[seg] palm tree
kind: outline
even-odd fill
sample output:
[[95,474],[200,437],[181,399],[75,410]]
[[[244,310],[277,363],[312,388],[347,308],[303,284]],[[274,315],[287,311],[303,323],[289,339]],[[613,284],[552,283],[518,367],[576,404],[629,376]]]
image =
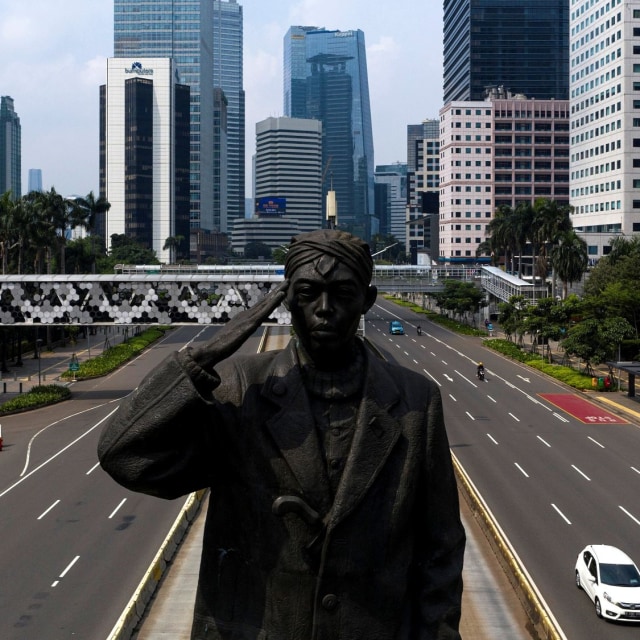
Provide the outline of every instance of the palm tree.
[[[547,275],[550,250],[562,233],[572,230],[572,223],[570,217],[571,209],[570,205],[559,205],[556,201],[545,199],[537,199],[533,206],[533,216],[532,239],[534,245],[535,275],[544,279]],[[555,290],[555,282],[552,286]]]
[[[497,209],[488,226],[489,235],[493,249],[504,252],[505,269],[513,271],[513,239],[510,232],[510,219],[513,212],[512,207],[505,205],[500,205]],[[511,260],[511,268],[508,267]]]
[[[83,198],[77,198],[72,201],[72,217],[75,225],[84,227],[92,238],[96,235],[99,229],[106,233],[106,228],[105,219],[111,205],[104,196],[99,196],[97,200],[92,190]],[[92,248],[94,248],[94,253],[92,270],[95,274],[96,269],[95,258],[95,248],[92,241]]]
[[508,230],[513,239],[514,247],[518,257],[518,277],[522,277],[523,273],[522,262],[527,243],[531,237],[534,213],[530,202],[522,202],[517,204],[513,211],[509,221]]
[[14,215],[15,211],[19,204],[11,198],[11,192],[7,190],[0,198],[0,258],[2,265],[2,275],[6,274],[8,266],[8,258],[10,250],[15,246],[16,230]]
[[563,299],[567,298],[569,284],[579,281],[587,269],[588,261],[588,250],[587,243],[573,230],[563,232],[555,238],[557,243],[551,250],[551,263],[555,272],[563,283]]
[[164,250],[169,250],[170,256],[169,263],[173,264],[175,260],[175,254],[176,250],[180,248],[183,243],[185,239],[183,235],[176,235],[167,237],[162,248]]

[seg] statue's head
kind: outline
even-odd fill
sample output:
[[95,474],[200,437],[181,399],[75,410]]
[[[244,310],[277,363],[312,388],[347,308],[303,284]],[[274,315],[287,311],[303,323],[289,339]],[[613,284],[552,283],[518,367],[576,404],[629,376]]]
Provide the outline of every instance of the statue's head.
[[326,368],[343,366],[352,353],[350,346],[356,334],[360,318],[374,303],[378,291],[371,284],[373,264],[368,245],[359,238],[341,231],[324,229],[298,235],[293,238],[285,259],[285,277],[290,282],[285,303],[290,311],[294,330],[309,354],[319,367]]

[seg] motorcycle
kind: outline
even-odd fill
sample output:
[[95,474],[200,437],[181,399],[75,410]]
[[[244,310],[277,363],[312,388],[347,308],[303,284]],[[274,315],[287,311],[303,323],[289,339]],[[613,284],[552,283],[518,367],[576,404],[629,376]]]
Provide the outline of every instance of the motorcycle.
[[485,377],[485,373],[484,369],[479,369],[477,372],[477,376],[478,380],[483,381],[484,381]]

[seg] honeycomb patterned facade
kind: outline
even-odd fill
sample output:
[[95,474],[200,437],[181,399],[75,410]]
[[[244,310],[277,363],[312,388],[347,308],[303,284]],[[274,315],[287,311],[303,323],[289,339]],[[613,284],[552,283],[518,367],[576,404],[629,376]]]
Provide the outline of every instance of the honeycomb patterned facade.
[[[215,278],[198,276],[96,276],[0,276],[0,324],[5,325],[63,325],[118,324],[122,325],[145,324],[216,324],[225,323],[240,311],[254,305],[283,279],[266,276],[262,282],[254,278],[250,281],[239,277],[219,276]],[[269,318],[269,323],[290,325],[290,313],[280,306]]]

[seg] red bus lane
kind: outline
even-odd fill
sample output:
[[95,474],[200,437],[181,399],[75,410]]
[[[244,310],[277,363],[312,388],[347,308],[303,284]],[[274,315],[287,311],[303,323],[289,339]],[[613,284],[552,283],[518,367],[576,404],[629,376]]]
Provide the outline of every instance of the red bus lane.
[[609,412],[603,408],[579,396],[571,394],[539,394],[539,396],[585,424],[628,424],[627,420]]

